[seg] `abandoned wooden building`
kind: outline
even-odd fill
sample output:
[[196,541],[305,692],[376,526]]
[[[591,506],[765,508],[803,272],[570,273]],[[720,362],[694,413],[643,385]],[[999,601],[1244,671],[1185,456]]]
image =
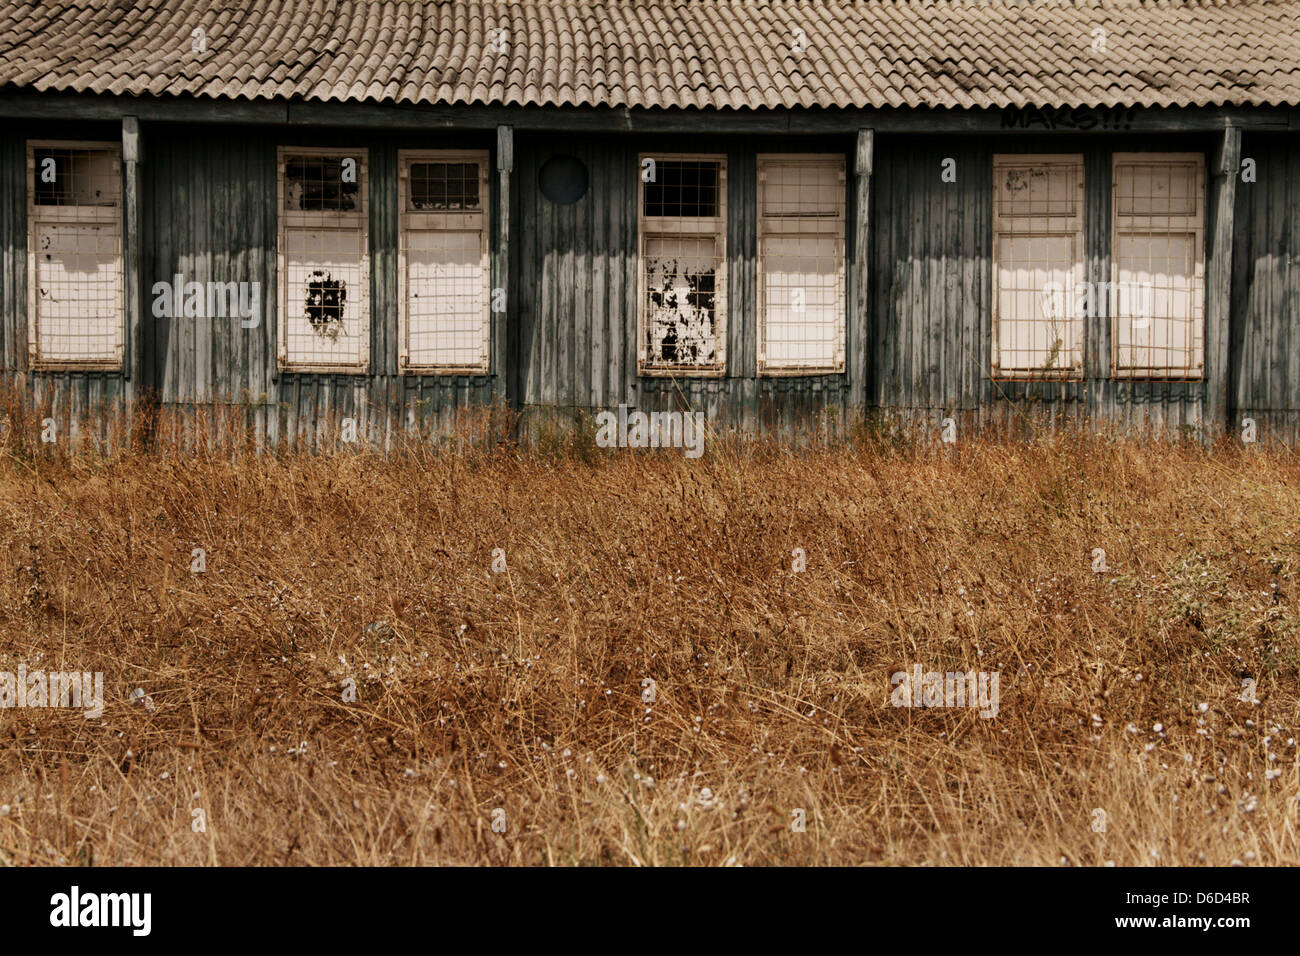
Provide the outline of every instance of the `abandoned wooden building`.
[[94,410],[127,410],[147,396],[169,409],[241,408],[261,441],[309,434],[337,416],[353,416],[373,441],[410,429],[446,429],[461,412],[496,405],[556,418],[616,408],[703,410],[713,428],[776,431],[866,416],[975,424],[1037,414],[1212,433],[1253,420],[1262,439],[1300,436],[1300,1],[971,0],[0,0],[0,333],[6,378],[37,408],[70,425]]

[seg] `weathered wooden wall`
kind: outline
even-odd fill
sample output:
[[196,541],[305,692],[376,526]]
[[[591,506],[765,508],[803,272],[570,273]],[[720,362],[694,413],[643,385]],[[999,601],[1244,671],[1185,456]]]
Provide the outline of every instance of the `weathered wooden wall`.
[[[406,429],[445,434],[455,429],[461,409],[480,410],[505,398],[503,374],[424,376],[397,373],[396,251],[397,247],[397,149],[402,148],[489,148],[496,154],[493,133],[417,135],[294,129],[271,135],[263,129],[206,125],[144,126],[141,183],[142,388],[151,390],[164,414],[205,408],[230,414],[268,444],[298,440],[334,442],[342,418],[356,418],[359,434],[387,445]],[[366,374],[282,374],[276,367],[276,149],[277,145],[366,146],[370,171],[371,363]],[[27,373],[25,140],[31,138],[120,139],[121,126],[88,128],[82,123],[75,130],[11,127],[0,140],[0,294],[3,298],[3,366],[14,381],[30,388],[40,408],[71,429],[82,417],[93,421],[101,402],[110,410],[123,407],[124,372]],[[260,282],[261,323],[245,329],[237,318],[155,317],[152,285],[178,275],[186,282]],[[494,286],[505,260],[493,254]],[[490,210],[494,229],[501,223],[495,206]]]
[[[938,138],[882,136],[876,140],[871,239],[870,392],[872,403],[885,414],[913,424],[937,424],[946,416],[968,426],[1013,422],[1029,413],[1039,421],[1092,417],[1138,427],[1178,428],[1200,424],[1205,390],[1205,382],[1122,382],[1109,378],[1110,324],[1106,315],[1092,316],[1085,320],[1084,375],[1076,382],[995,382],[991,376],[993,156],[998,153],[1080,153],[1085,159],[1085,279],[1093,283],[1110,281],[1111,153],[1142,148],[1142,142],[1116,136]],[[1212,140],[1203,136],[1161,138],[1161,151],[1209,150]],[[944,158],[956,159],[957,183],[943,183],[940,173]]]
[[34,372],[29,369],[28,344],[27,180],[26,145],[27,138],[70,139],[115,141],[121,138],[121,124],[78,123],[74,124],[44,124],[28,131],[16,124],[8,124],[0,135],[0,340],[4,383],[29,394],[35,418],[53,417],[59,437],[85,438],[96,443],[106,442],[126,427],[126,395],[130,386],[122,372],[95,371],[77,372]]
[[[325,440],[343,417],[356,418],[360,433],[386,443],[404,429],[449,431],[460,408],[489,404],[504,391],[495,375],[423,376],[397,373],[397,149],[402,148],[496,148],[492,135],[414,137],[298,129],[269,138],[264,131],[232,130],[216,143],[210,126],[145,129],[147,147],[144,177],[146,293],[152,283],[182,272],[188,281],[261,281],[264,321],[255,328],[242,328],[238,320],[146,317],[148,369],[164,407],[224,402],[249,407],[258,433],[271,442],[300,439]],[[285,374],[276,367],[277,279],[276,275],[275,150],[279,145],[355,146],[369,149],[370,201],[371,343],[370,368],[367,374]]]
[[[28,389],[36,406],[66,422],[121,408],[137,387],[152,388],[165,409],[185,412],[204,405],[234,411],[267,442],[330,441],[341,417],[356,417],[371,440],[388,441],[407,428],[448,433],[461,413],[508,401],[532,420],[567,419],[626,404],[648,411],[688,405],[707,412],[713,425],[787,435],[873,413],[929,425],[948,415],[967,425],[1023,419],[1028,411],[1049,420],[1085,417],[1174,429],[1201,424],[1209,383],[1116,382],[1109,378],[1109,322],[1101,315],[1087,321],[1082,382],[994,383],[990,368],[992,161],[997,152],[1077,152],[1085,155],[1087,279],[1109,280],[1111,153],[1146,148],[1205,151],[1208,181],[1216,135],[1168,133],[1138,138],[1119,134],[876,136],[867,248],[856,243],[855,136],[514,134],[508,256],[493,241],[493,285],[506,288],[507,312],[495,314],[493,372],[474,376],[399,376],[396,366],[396,151],[400,148],[488,148],[493,154],[493,232],[503,225],[494,130],[467,133],[144,123],[141,186],[142,364],[137,383],[120,373],[29,373],[26,365],[26,138],[119,139],[121,124],[12,123],[0,135],[0,348],[6,378]],[[280,374],[276,368],[275,147],[295,143],[369,149],[372,365],[365,375]],[[864,255],[867,297],[850,288],[845,375],[766,378],[756,377],[756,154],[768,152],[840,152],[846,156],[846,271],[850,285]],[[636,323],[638,156],[641,151],[725,153],[728,157],[728,371],[720,378],[653,379],[636,375]],[[1300,136],[1256,133],[1246,135],[1242,154],[1257,160],[1257,182],[1236,187],[1224,420],[1256,417],[1267,436],[1291,440],[1300,432],[1300,270],[1290,267],[1300,243],[1290,224],[1300,213]],[[178,273],[187,281],[260,281],[263,322],[247,330],[235,319],[154,318],[151,286]],[[577,155],[589,169],[589,192],[575,205],[557,206],[540,195],[537,171],[555,154]],[[941,161],[957,160],[957,183],[941,182]],[[1213,248],[1207,248],[1207,278],[1215,264]]]
[[1256,181],[1237,183],[1232,293],[1231,366],[1228,416],[1233,430],[1239,435],[1243,418],[1255,419],[1260,440],[1276,439],[1295,445],[1300,442],[1300,135],[1248,134],[1242,138],[1242,159],[1254,159]]
[[[647,411],[686,407],[705,411],[713,425],[787,434],[814,425],[822,415],[843,416],[852,378],[867,372],[863,351],[846,356],[847,374],[770,378],[756,377],[757,287],[757,154],[765,152],[836,152],[848,156],[846,232],[852,225],[852,141],[845,137],[764,138],[760,137],[571,137],[532,135],[519,138],[516,150],[516,239],[513,245],[518,280],[511,357],[518,373],[514,392],[524,410],[534,419],[593,412],[625,404]],[[637,274],[639,153],[721,153],[727,155],[727,320],[726,375],[719,378],[665,378],[637,376]],[[555,205],[543,196],[537,183],[540,167],[554,155],[574,155],[589,168],[588,195],[572,205]],[[849,314],[848,321],[864,331],[863,315]],[[856,251],[848,244],[849,268]]]

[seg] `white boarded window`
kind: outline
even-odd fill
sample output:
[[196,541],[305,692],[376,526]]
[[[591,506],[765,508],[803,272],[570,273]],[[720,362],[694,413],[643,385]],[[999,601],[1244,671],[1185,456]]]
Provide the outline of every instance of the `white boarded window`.
[[1113,157],[1112,300],[1112,375],[1117,378],[1202,378],[1204,369],[1204,232],[1205,188],[1204,157],[1200,154],[1117,154]]
[[370,287],[368,237],[368,158],[366,149],[339,150],[281,146],[278,151],[278,276],[279,290],[278,357],[281,370],[305,372],[358,372],[368,370],[370,345]]
[[487,151],[404,151],[399,151],[399,366],[405,371],[424,371],[432,373],[485,372],[489,370],[490,318],[489,180]]
[[726,320],[726,162],[724,156],[645,153],[640,158],[638,371],[642,374],[715,375],[725,372]]
[[994,157],[993,366],[995,378],[1075,378],[1081,376],[1084,327],[1078,290],[1084,279],[1084,173],[1082,155],[999,155]]
[[124,345],[124,301],[122,236],[120,144],[109,142],[33,142],[28,143],[28,344],[30,364],[36,368],[121,369]]
[[759,222],[758,249],[759,312],[757,365],[760,375],[843,372],[845,349],[845,165],[843,155],[758,155]]

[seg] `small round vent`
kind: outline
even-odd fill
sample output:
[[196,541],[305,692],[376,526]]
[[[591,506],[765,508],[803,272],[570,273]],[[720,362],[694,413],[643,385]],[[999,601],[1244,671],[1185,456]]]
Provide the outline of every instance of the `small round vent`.
[[566,205],[574,203],[584,196],[588,188],[588,172],[584,163],[575,157],[564,155],[552,157],[545,162],[539,172],[539,182],[541,191],[546,198],[555,204]]

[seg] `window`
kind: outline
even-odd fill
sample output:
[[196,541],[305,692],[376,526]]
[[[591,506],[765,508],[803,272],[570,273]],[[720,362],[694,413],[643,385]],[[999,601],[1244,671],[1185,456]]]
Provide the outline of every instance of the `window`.
[[366,149],[342,150],[281,147],[278,151],[278,276],[279,290],[278,357],[281,370],[308,372],[356,372],[368,369],[370,340],[369,321],[370,293],[368,241],[368,158]]
[[489,368],[490,317],[489,199],[488,152],[399,151],[399,364],[404,371],[452,372],[486,372]]
[[1077,293],[1084,279],[1083,252],[1084,177],[1082,155],[1000,155],[994,157],[993,370],[996,378],[1074,378],[1082,375],[1083,318]]
[[1129,154],[1116,154],[1113,159],[1112,297],[1112,376],[1119,378],[1202,378],[1204,369],[1204,157],[1199,154]]
[[28,346],[33,368],[121,369],[123,363],[124,321],[120,143],[28,142],[27,162],[30,187],[28,207]]
[[726,293],[726,157],[643,154],[641,158],[639,333],[639,372],[643,374],[722,374],[725,370]]
[[845,158],[835,155],[759,155],[758,160],[759,224],[758,246],[759,314],[758,333],[758,369],[761,374],[843,372],[845,349]]

